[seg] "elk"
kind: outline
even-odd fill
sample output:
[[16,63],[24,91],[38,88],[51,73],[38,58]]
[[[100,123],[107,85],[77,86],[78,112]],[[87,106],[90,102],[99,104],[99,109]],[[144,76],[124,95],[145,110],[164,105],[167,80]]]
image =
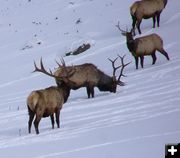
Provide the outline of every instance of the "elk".
[[134,35],[135,35],[135,24],[138,30],[139,34],[141,34],[140,23],[141,25],[142,19],[147,19],[152,18],[153,20],[153,28],[155,28],[156,22],[157,20],[157,25],[159,28],[160,24],[160,17],[162,10],[166,7],[167,3],[168,0],[140,0],[142,1],[137,1],[132,4],[130,8],[130,12],[132,19],[132,27]]
[[[55,114],[57,126],[58,128],[60,127],[60,123],[59,119],[60,115],[60,110],[61,110],[64,103],[66,103],[67,100],[70,94],[70,87],[65,83],[67,82],[65,77],[58,77],[59,80],[62,80],[62,83],[60,87],[55,86],[51,86],[51,87],[45,89],[37,90],[31,92],[27,99],[27,104],[29,116],[28,127],[29,133],[31,133],[31,130],[32,122],[34,118],[35,115],[36,117],[34,121],[34,125],[36,133],[37,134],[39,134],[39,128],[38,130],[39,123],[42,117],[48,117],[50,116],[53,130],[54,128],[54,114]],[[41,58],[41,68],[38,68],[34,62],[35,68],[36,69],[32,72],[41,72],[52,77],[57,77],[53,75],[51,71],[49,72],[46,71],[44,67]]]
[[[130,62],[125,64],[124,61],[124,57],[126,56],[121,57],[119,54],[117,58],[113,60],[109,59],[109,60],[112,64],[113,71],[113,75],[111,76],[108,75],[103,72],[97,68],[94,64],[88,63],[83,64],[79,65],[71,66],[66,66],[65,62],[63,60],[61,65],[57,61],[57,63],[59,67],[58,68],[54,73],[55,76],[59,76],[60,77],[66,75],[66,73],[70,71],[74,73],[68,78],[69,83],[71,83],[70,88],[71,86],[71,89],[75,90],[82,87],[86,87],[88,98],[92,97],[93,99],[94,97],[94,87],[96,87],[101,91],[107,91],[115,93],[116,91],[117,85],[119,85],[121,86],[125,84],[121,81],[120,80],[122,76],[126,77],[125,76],[123,73],[124,68],[129,64],[130,64]],[[115,66],[115,63],[119,57],[120,61],[121,59],[121,65],[119,66]],[[57,85],[60,86],[62,81],[55,77]],[[118,78],[116,78],[116,73],[118,69],[120,69],[121,68]]]
[[160,52],[162,54],[169,60],[169,58],[168,53],[164,50],[163,45],[163,41],[160,36],[154,33],[152,34],[141,37],[134,39],[133,36],[132,29],[130,32],[122,30],[119,25],[119,22],[117,26],[117,28],[122,32],[120,33],[124,36],[126,36],[126,42],[128,50],[131,52],[135,59],[136,69],[138,69],[138,62],[140,57],[141,68],[142,67],[143,69],[144,61],[144,56],[152,55],[152,60],[153,60],[152,64],[155,64],[157,58],[156,57],[156,50]]

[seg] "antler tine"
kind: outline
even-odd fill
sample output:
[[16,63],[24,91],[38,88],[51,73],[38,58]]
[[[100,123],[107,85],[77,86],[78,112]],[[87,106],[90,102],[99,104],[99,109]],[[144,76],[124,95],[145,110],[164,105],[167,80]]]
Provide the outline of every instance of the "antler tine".
[[113,63],[111,64],[115,63],[115,61],[119,58],[118,57],[113,60],[109,58],[107,59],[111,62]]
[[31,72],[36,72],[37,68],[38,69],[36,64],[34,60],[34,64],[35,70]]
[[63,66],[56,60],[54,61],[57,63],[58,67],[59,67]]
[[125,77],[127,76],[123,74],[123,71],[125,67],[131,63],[132,62],[129,62],[125,64],[124,63],[124,59],[126,55],[125,54],[122,58],[119,54],[118,56],[121,60],[121,65],[122,63],[121,68],[122,66],[120,73],[120,74],[117,81],[119,82],[119,85],[123,85],[125,84],[121,81],[120,80],[121,76]]
[[45,70],[42,60],[42,56],[40,60],[40,65],[42,70],[45,71]]
[[63,58],[59,59],[61,60],[62,66],[66,66],[65,62]]
[[122,66],[115,67],[115,63],[118,58],[119,57],[115,58],[116,59],[112,60],[109,58],[107,59],[112,63],[113,71],[113,77],[115,77],[115,74],[117,70],[118,69]]
[[52,70],[49,68],[50,75],[51,74],[53,74]]
[[54,61],[57,63],[58,67],[66,66],[65,62],[63,58],[60,58],[61,64],[56,60]]
[[[41,71],[37,66],[35,60],[34,63],[35,70],[31,72],[40,72]],[[40,62],[41,63],[42,63],[42,57]],[[43,64],[41,64],[41,65],[42,65]]]
[[122,33],[126,33],[126,31],[122,30],[120,27],[120,22],[118,20],[118,24],[116,26]]

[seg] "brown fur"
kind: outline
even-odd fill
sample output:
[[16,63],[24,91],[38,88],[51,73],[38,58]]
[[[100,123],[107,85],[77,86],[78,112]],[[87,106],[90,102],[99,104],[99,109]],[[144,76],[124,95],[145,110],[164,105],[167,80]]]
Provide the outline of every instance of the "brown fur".
[[141,66],[143,69],[144,57],[144,56],[149,55],[151,55],[153,60],[153,63],[151,64],[155,64],[156,60],[156,56],[155,54],[156,50],[160,52],[162,54],[169,60],[169,57],[166,51],[164,50],[163,45],[163,41],[160,36],[156,34],[152,34],[145,36],[134,39],[132,34],[132,30],[131,32],[124,32],[126,31],[122,32],[122,35],[126,36],[127,44],[127,46],[130,52],[131,52],[135,59],[136,65],[136,69],[138,69],[138,58],[142,59],[141,60]]
[[133,22],[132,23],[132,27],[135,35],[135,24],[138,30],[139,34],[141,34],[140,24],[141,24],[142,19],[147,19],[152,18],[153,20],[153,26],[155,29],[155,24],[157,20],[157,25],[159,28],[160,19],[160,15],[162,11],[165,7],[167,3],[167,0],[140,0],[142,1],[138,1],[134,2],[130,8],[130,13],[132,17]]
[[[71,88],[75,90],[82,87],[86,87],[88,96],[89,99],[91,94],[92,97],[94,97],[94,87],[98,87],[100,90],[105,91],[116,92],[117,81],[114,78],[107,75],[100,70],[94,65],[92,64],[87,63],[85,64],[73,66],[66,66],[65,68],[61,67],[56,70],[54,74],[57,76],[65,76],[68,70],[69,71],[73,71],[75,72],[72,76],[68,78],[68,83],[71,83]],[[61,80],[59,81],[56,77],[56,81],[58,85],[61,85]],[[100,88],[103,87],[105,88]]]
[[31,92],[27,99],[27,103],[29,114],[29,124],[28,122],[29,133],[31,133],[31,125],[35,115],[36,117],[34,123],[36,134],[39,134],[39,131],[38,126],[40,121],[42,117],[46,117],[50,116],[51,118],[52,128],[54,128],[54,113],[56,116],[56,121],[58,129],[60,127],[59,123],[59,119],[60,111],[61,110],[64,103],[66,102],[70,92],[70,90],[67,86],[62,84],[62,86],[60,87],[56,87],[52,86],[48,88],[34,91]]
[[[128,65],[129,63],[128,64],[124,64],[123,61],[124,57],[120,57],[119,55],[119,57],[121,60],[122,65],[116,68],[114,66],[115,61],[119,58],[117,57],[113,62],[110,58],[109,60],[112,62],[113,68],[113,76],[110,76],[106,74],[97,68],[95,65],[87,63],[81,65],[71,66],[61,66],[55,71],[54,75],[57,76],[61,77],[63,76],[67,76],[66,73],[73,72],[71,76],[69,77],[68,78],[67,84],[73,89],[75,90],[82,87],[86,87],[88,98],[93,97],[94,97],[94,87],[96,87],[101,91],[107,91],[115,93],[116,91],[117,85],[121,85],[124,83],[120,81],[120,76],[121,78],[124,67]],[[118,78],[117,80],[115,76],[115,71],[120,68],[121,66],[122,68],[121,73]],[[61,85],[61,80],[60,80],[57,78],[55,78],[58,85]]]

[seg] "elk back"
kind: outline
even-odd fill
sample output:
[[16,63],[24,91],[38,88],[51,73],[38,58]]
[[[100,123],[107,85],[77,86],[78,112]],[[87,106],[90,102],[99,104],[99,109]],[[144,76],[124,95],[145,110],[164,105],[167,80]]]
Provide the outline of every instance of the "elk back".
[[162,47],[163,42],[160,37],[156,34],[153,34],[145,36],[135,39],[136,47],[136,54],[139,55],[151,55],[152,53],[153,52],[158,49],[161,49]]
[[[75,83],[75,87],[73,88],[79,88],[85,86],[86,86],[87,82],[97,83],[100,77],[100,73],[99,75],[100,70],[98,70],[96,66],[92,64],[87,63],[85,64],[73,66],[68,66],[64,68],[63,67],[59,68],[58,69],[54,74],[57,76],[65,76],[67,72],[73,71],[74,72],[72,76],[68,78],[71,81]],[[57,83],[61,83],[62,82],[57,79],[56,81]]]

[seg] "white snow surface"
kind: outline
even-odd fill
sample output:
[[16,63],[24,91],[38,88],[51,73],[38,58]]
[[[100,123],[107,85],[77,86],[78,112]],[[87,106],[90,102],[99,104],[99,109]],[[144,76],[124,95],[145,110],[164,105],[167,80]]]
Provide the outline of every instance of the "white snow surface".
[[[5,158],[19,157],[34,158],[73,158],[129,158],[133,157],[144,158],[163,158],[165,154],[165,144],[180,142],[180,40],[179,30],[180,26],[180,4],[179,0],[169,0],[167,5],[161,16],[160,28],[152,29],[152,20],[143,20],[141,26],[143,34],[157,33],[161,36],[164,42],[164,46],[170,57],[170,61],[157,52],[157,61],[155,65],[151,65],[152,61],[151,57],[145,57],[145,61],[144,68],[135,69],[134,59],[127,48],[125,38],[115,26],[119,20],[121,28],[130,30],[132,21],[129,12],[129,7],[135,0],[30,0],[0,0],[0,71],[1,75],[0,82],[0,157]],[[31,73],[34,68],[33,61],[38,62],[42,56],[45,67],[53,70],[57,66],[54,60],[63,57],[67,65],[74,65],[88,62],[94,64],[108,75],[112,75],[112,68],[108,58],[116,58],[117,54],[124,55],[126,53],[125,62],[133,61],[125,70],[127,77],[122,79],[127,84],[122,87],[118,87],[117,93],[101,92],[95,88],[95,98],[88,100],[85,87],[75,91],[72,90],[68,101],[64,105],[60,116],[61,128],[51,129],[51,123],[50,118],[43,118],[39,124],[40,135],[35,134],[34,126],[32,126],[32,134],[27,133],[28,115],[26,102],[26,98],[32,90],[40,89],[48,87],[52,85],[56,85],[54,79],[39,73]],[[91,48],[85,52],[76,56],[71,56],[65,57],[65,53],[76,48],[86,42],[91,43]]]

